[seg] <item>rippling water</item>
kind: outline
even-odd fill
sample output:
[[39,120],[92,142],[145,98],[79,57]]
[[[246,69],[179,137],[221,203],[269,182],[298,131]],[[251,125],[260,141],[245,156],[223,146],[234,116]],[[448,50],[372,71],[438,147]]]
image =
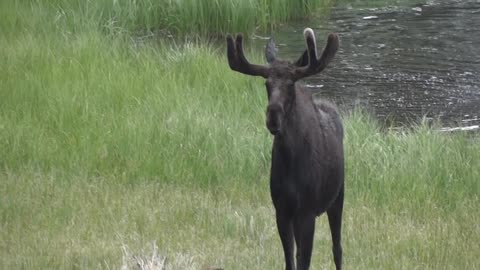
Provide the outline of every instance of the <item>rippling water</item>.
[[423,5],[401,7],[363,8],[337,7],[333,9],[329,20],[316,26],[312,25],[312,21],[289,25],[275,33],[275,39],[284,44],[278,44],[280,57],[288,59],[296,59],[305,48],[302,34],[303,28],[309,26],[316,31],[318,46],[323,46],[328,32],[336,32],[340,35],[341,47],[332,66],[322,73],[307,80],[307,86],[324,97],[335,100],[337,104],[347,109],[359,106],[365,107],[381,119],[393,119],[399,123],[404,123],[423,118],[440,119],[445,126],[474,126],[480,124],[480,1],[433,1]]

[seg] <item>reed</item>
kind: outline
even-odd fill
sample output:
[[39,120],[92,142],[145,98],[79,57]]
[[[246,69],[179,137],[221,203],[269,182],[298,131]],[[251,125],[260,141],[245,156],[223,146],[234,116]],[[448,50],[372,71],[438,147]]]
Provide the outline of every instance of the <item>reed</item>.
[[[211,0],[207,1],[187,0],[180,1],[162,0],[158,1],[148,0],[141,1],[119,0],[105,0],[91,1],[71,0],[29,1],[10,0],[2,2],[2,14],[7,17],[2,19],[3,23],[8,22],[10,31],[19,30],[19,17],[28,16],[21,22],[34,27],[43,28],[47,26],[61,27],[68,33],[89,29],[96,28],[108,33],[129,32],[139,34],[154,32],[163,36],[173,35],[206,38],[217,37],[229,32],[237,32],[252,33],[256,31],[264,32],[290,20],[327,13],[332,4],[331,0],[310,1],[306,0],[264,0],[260,1],[248,0]],[[11,11],[18,10],[18,15]],[[34,14],[33,18],[29,15]]]

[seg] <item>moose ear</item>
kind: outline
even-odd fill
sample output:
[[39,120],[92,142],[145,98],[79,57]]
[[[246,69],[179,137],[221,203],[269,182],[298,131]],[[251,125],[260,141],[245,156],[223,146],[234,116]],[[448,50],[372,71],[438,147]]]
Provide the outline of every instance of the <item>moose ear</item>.
[[309,51],[305,50],[298,60],[293,64],[298,67],[307,66],[308,64],[308,52]]
[[277,51],[274,40],[273,38],[270,38],[269,41],[266,46],[265,50],[265,54],[267,62],[267,63],[271,64],[272,63],[275,61]]

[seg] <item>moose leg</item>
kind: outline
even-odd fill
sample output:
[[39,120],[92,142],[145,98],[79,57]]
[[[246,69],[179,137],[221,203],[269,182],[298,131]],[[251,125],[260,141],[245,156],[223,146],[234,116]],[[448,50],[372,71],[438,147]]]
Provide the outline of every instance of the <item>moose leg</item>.
[[295,270],[294,262],[293,257],[293,243],[294,239],[292,222],[292,218],[277,210],[276,218],[278,231],[280,236],[284,252],[285,262],[285,270]]
[[313,245],[315,225],[315,214],[308,214],[306,215],[300,215],[295,218],[294,226],[295,234],[297,245],[297,270],[306,270],[309,268],[311,259]]
[[301,224],[299,224],[299,219],[295,217],[293,227],[296,246],[296,258],[297,264],[301,259],[301,248],[300,250],[301,244]]
[[341,236],[342,214],[343,209],[344,195],[344,188],[343,185],[336,199],[331,207],[327,211],[328,218],[330,227],[333,245],[333,248],[332,248],[334,260],[336,266],[336,270],[342,270],[342,255]]

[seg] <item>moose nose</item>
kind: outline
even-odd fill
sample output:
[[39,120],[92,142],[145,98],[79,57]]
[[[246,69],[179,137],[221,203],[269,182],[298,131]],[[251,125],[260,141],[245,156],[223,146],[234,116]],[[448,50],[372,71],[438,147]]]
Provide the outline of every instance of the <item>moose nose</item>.
[[268,129],[272,135],[276,135],[280,132],[282,123],[283,115],[283,109],[281,105],[276,104],[272,104],[267,107],[267,114],[266,125]]

